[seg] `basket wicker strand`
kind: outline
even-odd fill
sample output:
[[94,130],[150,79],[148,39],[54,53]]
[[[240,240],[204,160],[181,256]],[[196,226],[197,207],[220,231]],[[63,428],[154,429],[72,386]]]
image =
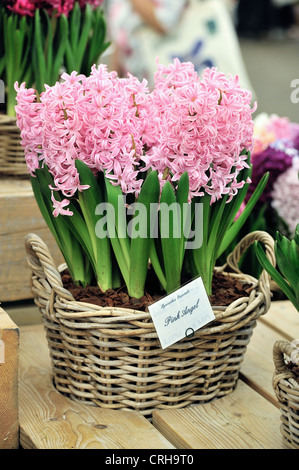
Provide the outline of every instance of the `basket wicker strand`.
[[160,342],[149,313],[120,308],[103,307],[76,301],[63,286],[60,272],[55,265],[46,245],[37,235],[28,234],[25,241],[28,263],[32,271],[32,292],[43,317],[52,362],[55,387],[62,393],[77,401],[111,409],[133,409],[150,418],[153,410],[171,407],[181,408],[192,404],[206,402],[231,393],[235,388],[243,358],[257,319],[268,311],[271,297],[269,275],[263,271],[259,280],[241,273],[238,267],[239,257],[256,239],[264,243],[269,260],[274,264],[274,241],[266,232],[254,232],[242,240],[227,260],[227,265],[218,269],[225,275],[229,275],[225,270],[229,268],[235,272],[231,275],[240,281],[252,285],[249,295],[236,300],[227,307],[213,307],[216,320],[195,332],[192,338],[187,337],[165,349],[161,348]]
[[285,340],[283,341],[276,341],[273,348],[273,357],[275,368],[275,372],[273,378],[273,387],[280,406],[281,418],[281,424],[280,428],[283,438],[283,440],[287,447],[293,449],[299,449],[299,384],[294,374],[286,363],[286,357],[290,358],[292,354],[298,352],[295,346]]
[[0,114],[0,174],[7,175],[28,177],[28,171],[25,159],[24,150],[21,145],[21,141],[20,130],[16,123],[16,118],[6,115]]

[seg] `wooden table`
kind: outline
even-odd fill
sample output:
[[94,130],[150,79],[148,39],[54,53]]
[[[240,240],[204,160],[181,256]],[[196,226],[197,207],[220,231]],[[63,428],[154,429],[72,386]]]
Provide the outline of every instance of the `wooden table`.
[[52,384],[50,358],[42,325],[29,325],[20,328],[20,358],[19,403],[20,443],[23,448],[48,449],[85,449],[89,448],[112,449],[285,449],[280,432],[280,413],[271,383],[274,370],[272,355],[273,343],[278,339],[292,340],[299,337],[299,315],[293,306],[287,301],[273,301],[269,312],[259,320],[252,337],[242,366],[240,379],[234,392],[227,396],[208,403],[182,409],[160,410],[155,411],[151,422],[137,412],[131,411],[108,410],[76,403],[57,392]]

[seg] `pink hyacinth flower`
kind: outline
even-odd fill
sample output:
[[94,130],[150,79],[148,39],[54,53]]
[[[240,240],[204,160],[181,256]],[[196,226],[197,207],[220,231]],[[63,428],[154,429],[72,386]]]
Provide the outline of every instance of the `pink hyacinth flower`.
[[69,203],[70,201],[66,199],[64,199],[61,201],[57,201],[54,196],[52,190],[51,199],[53,203],[54,210],[53,213],[54,217],[56,217],[59,215],[66,215],[70,216],[74,214],[73,213],[69,208],[67,209],[65,209],[63,208],[70,204]]

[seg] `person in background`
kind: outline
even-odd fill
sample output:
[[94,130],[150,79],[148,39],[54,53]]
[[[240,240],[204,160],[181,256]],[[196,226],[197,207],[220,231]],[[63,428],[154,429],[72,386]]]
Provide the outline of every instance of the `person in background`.
[[134,36],[134,32],[144,24],[148,24],[162,35],[166,35],[177,24],[188,5],[188,0],[107,0],[106,5],[106,11],[108,30],[113,46],[113,51],[108,62],[109,69],[117,71],[120,76],[125,76],[129,72],[141,79],[147,75],[146,61],[138,47],[138,42]]

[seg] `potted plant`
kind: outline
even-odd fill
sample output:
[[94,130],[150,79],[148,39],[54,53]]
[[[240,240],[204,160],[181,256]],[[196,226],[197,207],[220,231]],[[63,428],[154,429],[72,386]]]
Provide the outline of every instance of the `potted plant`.
[[[273,387],[280,406],[281,416],[282,421],[281,430],[284,441],[288,447],[299,449],[299,360],[298,339],[292,342],[284,341],[279,341],[275,342],[273,350],[273,356],[275,367],[275,372],[273,378]],[[256,242],[255,247],[257,257],[263,268],[266,269],[273,279],[299,312],[299,223],[292,239],[282,236],[280,232],[277,232],[275,242],[275,254],[277,262],[277,269],[268,260],[260,244]]]
[[4,0],[0,8],[1,51],[0,70],[0,78],[5,91],[3,112],[0,116],[1,122],[1,173],[27,175],[24,163],[24,155],[22,149],[19,145],[20,136],[15,120],[16,93],[14,87],[15,81],[26,82],[28,87],[34,86],[39,93],[43,90],[44,84],[54,85],[59,78],[63,68],[69,71],[75,70],[86,72],[99,58],[108,45],[106,41],[106,25],[101,6],[103,0],[73,0],[69,2],[56,1]]
[[[56,268],[44,243],[34,234],[25,239],[29,264],[33,272],[33,291],[46,323],[57,388],[75,398],[114,408],[130,407],[149,415],[154,407],[180,406],[221,396],[233,390],[246,347],[258,316],[266,312],[270,303],[269,276],[264,271],[259,280],[241,274],[237,263],[243,251],[257,239],[264,242],[270,261],[273,257],[273,239],[263,232],[250,233],[229,257],[224,267],[216,269],[216,259],[229,244],[248,216],[266,184],[266,174],[240,217],[235,218],[250,183],[250,150],[252,143],[251,94],[240,87],[237,77],[228,77],[214,69],[207,69],[200,79],[191,64],[176,60],[167,66],[157,65],[154,90],[149,93],[145,80],[141,83],[132,75],[121,79],[103,65],[92,67],[90,76],[64,73],[61,83],[48,87],[37,97],[36,90],[17,85],[17,118],[36,200],[63,254],[75,287],[70,291],[63,282],[62,271]],[[171,293],[188,280],[201,276],[206,291],[212,302],[212,282],[216,272],[225,281],[238,280],[242,295],[227,305],[214,305],[215,322],[164,350],[161,345],[147,307],[155,297]],[[102,306],[75,300],[75,289],[86,288],[93,282],[104,298]],[[148,292],[154,284],[157,291]]]

